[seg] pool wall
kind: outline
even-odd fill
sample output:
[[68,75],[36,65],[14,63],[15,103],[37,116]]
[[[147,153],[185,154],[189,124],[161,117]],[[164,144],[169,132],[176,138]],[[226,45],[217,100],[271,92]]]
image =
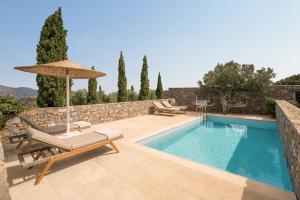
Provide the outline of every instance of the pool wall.
[[276,100],[276,119],[279,126],[280,133],[282,144],[284,148],[285,157],[286,157],[289,170],[291,177],[293,183],[294,191],[298,199],[300,199],[300,109],[295,106],[284,100]]

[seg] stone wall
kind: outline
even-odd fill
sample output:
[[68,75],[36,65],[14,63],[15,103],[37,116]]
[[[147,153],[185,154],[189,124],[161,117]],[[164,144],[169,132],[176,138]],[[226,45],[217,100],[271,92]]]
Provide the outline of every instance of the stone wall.
[[[197,87],[190,87],[188,88],[169,88],[169,98],[175,98],[176,103],[179,105],[187,105],[191,111],[195,109],[195,96],[199,88]],[[236,113],[262,114],[266,114],[266,110],[264,105],[265,101],[262,97],[257,96],[249,98],[247,107],[234,107],[230,108],[229,112]],[[276,99],[287,100],[295,100],[295,92],[300,90],[300,85],[282,86],[272,86],[270,93],[268,96],[272,97]],[[219,96],[214,94],[212,98],[213,100],[211,106],[208,106],[208,112],[222,112],[222,108],[220,104]]]
[[298,91],[300,92],[300,85],[278,85],[271,87],[270,97],[271,96],[276,99],[283,100],[295,100],[295,92]]
[[188,106],[190,110],[191,108],[192,110],[194,103],[195,105],[195,95],[199,88],[194,87],[191,87],[187,88],[169,88],[168,97],[170,98],[174,98],[177,105],[186,106]]
[[284,100],[276,100],[276,116],[277,122],[279,126],[281,139],[283,144],[284,150],[288,165],[289,170],[293,183],[295,193],[298,199],[300,199],[300,109],[291,104]]
[[[116,103],[98,104],[89,105],[73,106],[70,107],[70,121],[88,121],[94,124],[111,121],[134,117],[151,113],[151,110],[153,106],[153,101],[157,100],[147,100],[145,101],[136,101]],[[50,108],[39,108],[26,111],[20,114],[29,118],[38,124],[43,127],[49,127],[64,124],[66,124],[66,107],[52,107]],[[17,117],[10,120],[6,123],[6,127],[10,132],[15,133],[19,133],[25,131],[26,127],[21,123],[20,119]],[[170,101],[174,101],[174,99],[165,99]]]
[[0,142],[0,199],[3,200],[10,200],[9,187],[7,180],[7,171],[5,167],[4,160],[4,154],[1,141]]

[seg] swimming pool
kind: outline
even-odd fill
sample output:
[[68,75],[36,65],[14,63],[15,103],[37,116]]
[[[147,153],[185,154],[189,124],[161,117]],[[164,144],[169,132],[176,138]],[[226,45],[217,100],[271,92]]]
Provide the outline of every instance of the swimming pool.
[[202,121],[198,120],[142,140],[137,142],[152,148],[194,161],[259,181],[290,191],[292,191],[291,183],[281,143],[277,126],[275,122],[243,119],[235,118],[225,118],[209,116],[206,121]]

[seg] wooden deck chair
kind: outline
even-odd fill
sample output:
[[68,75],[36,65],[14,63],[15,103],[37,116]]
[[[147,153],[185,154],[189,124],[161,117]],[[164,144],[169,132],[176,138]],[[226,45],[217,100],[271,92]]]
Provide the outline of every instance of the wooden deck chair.
[[[77,155],[102,147],[108,144],[117,152],[120,152],[112,141],[107,135],[97,132],[83,133],[79,135],[67,138],[61,139],[57,137],[29,127],[28,131],[29,143],[25,147],[22,152],[18,154],[18,156],[21,166],[27,168],[31,168],[42,163],[46,163],[41,172],[36,178],[35,185],[39,184],[42,179],[50,168],[54,162],[68,158]],[[41,147],[31,148],[30,147],[33,141],[35,141],[41,144]],[[31,157],[30,162],[28,162],[30,155]],[[116,138],[116,135],[113,136]]]
[[177,108],[185,112],[187,108],[187,106],[175,106],[171,105],[168,101],[162,101],[161,103],[167,108]]
[[[53,134],[54,135],[66,132],[67,128],[67,126],[65,125],[60,125],[49,127],[42,127],[35,122],[28,118],[24,116],[20,116],[21,121],[24,122],[33,128],[49,134]],[[26,133],[23,133],[15,135],[9,136],[8,137],[8,138],[11,144],[18,144],[16,148],[17,149],[21,147],[24,142],[28,140],[27,134]],[[91,124],[90,122],[80,121],[79,122],[75,122],[70,124],[70,130],[73,131],[78,131],[83,129],[88,128],[92,125]]]
[[164,106],[159,102],[153,102],[154,108],[156,114],[167,114],[171,116],[175,116],[176,114],[180,113],[180,109],[178,108],[168,108]]

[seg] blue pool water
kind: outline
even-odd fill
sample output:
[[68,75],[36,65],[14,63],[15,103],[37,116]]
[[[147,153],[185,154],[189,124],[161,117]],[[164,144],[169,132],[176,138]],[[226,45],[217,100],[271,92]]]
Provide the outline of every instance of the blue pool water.
[[197,162],[237,174],[287,190],[292,191],[290,179],[281,143],[277,126],[275,122],[250,120],[231,118],[208,117],[207,121],[203,122],[198,120],[181,127],[176,128],[171,130],[151,137],[138,142],[146,146]]

